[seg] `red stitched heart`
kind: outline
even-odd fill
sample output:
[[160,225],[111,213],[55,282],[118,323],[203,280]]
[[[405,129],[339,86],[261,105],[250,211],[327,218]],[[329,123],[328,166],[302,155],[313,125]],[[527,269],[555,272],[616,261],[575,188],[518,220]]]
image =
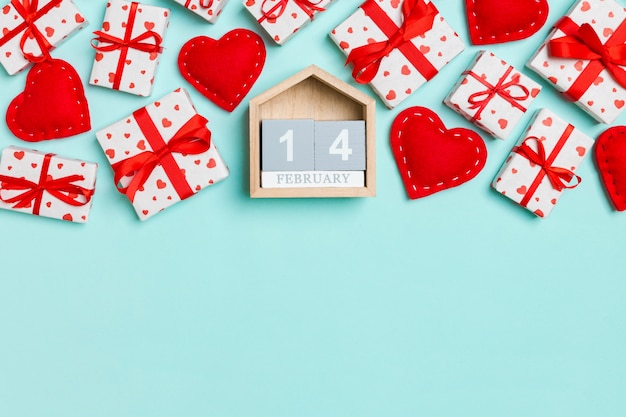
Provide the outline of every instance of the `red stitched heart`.
[[234,110],[247,94],[259,76],[265,63],[266,51],[263,41],[260,36],[253,32],[245,29],[236,29],[227,33],[218,40],[203,36],[193,38],[182,46],[178,59],[179,69],[184,78],[201,93],[220,107],[228,111]]
[[35,64],[28,73],[24,91],[14,98],[7,109],[6,121],[9,128],[14,135],[23,140],[33,142],[68,137],[89,131],[91,127],[88,104],[80,78],[73,67],[65,61],[55,59]]
[[449,188],[457,186],[474,178],[484,167],[487,156],[487,151],[483,140],[476,132],[463,128],[455,128],[448,130],[436,113],[426,108],[415,106],[402,111],[394,120],[391,130],[391,147],[408,195],[412,199],[424,197]]
[[601,134],[596,141],[595,148],[595,157],[598,169],[601,175],[602,182],[616,210],[621,211],[626,210],[626,126],[617,126],[608,129]]
[[520,40],[529,37],[538,31],[545,23],[548,16],[549,9],[547,0],[517,0],[504,3],[500,0],[466,0],[466,9],[471,42],[475,45],[493,44]]

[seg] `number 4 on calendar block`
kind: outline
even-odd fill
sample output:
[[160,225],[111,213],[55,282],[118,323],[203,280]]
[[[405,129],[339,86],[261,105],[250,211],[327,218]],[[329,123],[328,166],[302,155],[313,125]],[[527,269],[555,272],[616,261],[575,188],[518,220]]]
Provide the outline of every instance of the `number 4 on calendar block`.
[[365,170],[365,122],[361,120],[357,121],[315,121],[315,169],[332,171],[339,170],[349,170],[358,171]]

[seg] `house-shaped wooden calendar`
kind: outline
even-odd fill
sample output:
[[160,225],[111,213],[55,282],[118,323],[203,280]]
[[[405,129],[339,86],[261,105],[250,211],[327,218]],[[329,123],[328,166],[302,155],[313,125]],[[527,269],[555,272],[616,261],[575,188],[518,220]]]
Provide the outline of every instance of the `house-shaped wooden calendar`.
[[250,100],[250,194],[252,198],[329,197],[375,197],[375,100],[352,86],[315,66],[310,66]]

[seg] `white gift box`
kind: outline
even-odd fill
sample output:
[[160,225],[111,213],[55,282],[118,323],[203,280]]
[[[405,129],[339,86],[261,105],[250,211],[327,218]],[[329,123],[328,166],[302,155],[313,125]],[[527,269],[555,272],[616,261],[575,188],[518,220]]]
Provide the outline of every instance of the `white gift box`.
[[566,188],[571,188],[577,185],[576,178],[579,183],[581,179],[574,174],[576,170],[590,151],[594,141],[582,132],[547,109],[540,109],[536,114],[526,131],[508,157],[492,183],[493,188],[540,217],[548,216]]
[[11,146],[3,149],[0,164],[0,208],[18,211],[40,216],[81,223],[87,222],[92,203],[92,197],[95,190],[97,171],[97,164],[69,158],[50,153],[45,153],[34,150]]
[[[136,111],[131,115],[97,132],[96,137],[107,157],[119,181],[116,185],[121,192],[128,196],[140,219],[144,220],[172,205],[193,195],[202,189],[228,178],[229,171],[206,127],[207,120],[198,114],[190,99],[186,90],[180,88],[160,99]],[[199,150],[192,150],[195,145],[206,143],[206,148]]]
[[554,87],[600,122],[610,124],[616,119],[623,109],[626,101],[626,89],[619,84],[599,60],[593,60],[552,56],[550,42],[567,36],[565,32],[574,33],[585,23],[590,26],[603,45],[623,44],[626,37],[626,11],[623,6],[614,0],[579,0],[559,22],[543,44],[526,65],[552,83]]
[[525,113],[535,98],[541,90],[541,86],[489,51],[480,51],[469,67],[444,101],[445,104],[485,131],[500,139],[506,139]]
[[393,49],[381,59],[377,73],[369,83],[387,107],[392,108],[398,105],[432,77],[452,59],[464,50],[464,43],[429,0],[367,0],[350,16],[331,32],[331,37],[347,57],[354,49],[378,42],[389,42],[398,32],[404,21],[402,6],[405,1],[413,1],[432,11],[432,28]]
[[[25,53],[38,57],[42,57],[42,44],[47,45],[48,51],[54,49],[72,34],[87,25],[86,19],[71,0],[40,0],[37,4],[37,9],[30,18],[36,28],[29,32],[25,17],[22,13],[29,14],[23,6],[18,10],[13,3],[9,3],[0,8],[0,47],[0,61],[9,75],[13,75],[29,66],[31,61],[25,57]],[[24,39],[24,49],[19,45]],[[35,37],[34,31],[39,32]]]
[[169,9],[132,2],[117,0],[110,0],[107,5],[101,32],[94,32],[97,36],[94,47],[96,52],[89,83],[91,84],[142,96],[150,96],[161,53],[161,46],[169,21]]

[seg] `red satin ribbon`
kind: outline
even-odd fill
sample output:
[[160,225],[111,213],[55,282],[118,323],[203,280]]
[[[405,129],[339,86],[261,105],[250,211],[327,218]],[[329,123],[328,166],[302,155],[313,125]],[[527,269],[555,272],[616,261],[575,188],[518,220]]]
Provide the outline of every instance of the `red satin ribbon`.
[[[199,2],[199,6],[207,9],[211,7],[213,3],[213,0],[200,0]],[[191,4],[191,1],[193,0],[186,0],[184,7],[188,8]]]
[[583,70],[574,83],[564,94],[572,101],[579,100],[589,87],[597,78],[603,69],[606,69],[619,85],[626,88],[626,71],[622,66],[626,65],[626,21],[622,22],[607,41],[603,44],[591,25],[586,23],[579,26],[566,15],[554,26],[564,32],[566,36],[551,40],[548,45],[550,55],[562,58],[590,60],[589,64]]
[[[75,182],[84,180],[83,175],[72,175],[56,179],[48,175],[48,171],[51,158],[55,155],[50,153],[45,155],[38,183],[27,180],[23,177],[19,178],[2,175],[0,175],[0,190],[25,191],[22,193],[10,198],[3,198],[0,192],[0,200],[6,203],[11,204],[16,203],[13,207],[17,209],[33,207],[32,214],[39,215],[44,191],[47,192],[57,199],[67,204],[74,206],[82,206],[87,204],[90,200],[95,190],[82,187],[74,184]],[[78,201],[79,195],[83,197],[84,201]]]
[[[581,182],[581,177],[566,168],[551,166],[574,129],[572,125],[569,124],[549,156],[546,157],[545,148],[542,142],[536,137],[527,137],[520,146],[515,147],[512,151],[521,155],[533,163],[538,165],[541,169],[519,204],[526,207],[528,203],[542,181],[544,176],[547,176],[554,189],[561,191],[565,189],[574,188]],[[537,151],[533,150],[526,142],[531,139],[535,141],[537,145]],[[574,177],[578,180],[575,184],[569,185]]]
[[[0,40],[0,47],[23,31],[20,41],[20,48],[25,58],[31,62],[41,62],[45,60],[52,59],[49,52],[52,46],[45,37],[38,29],[35,22],[41,17],[60,4],[63,0],[52,0],[42,8],[38,10],[38,0],[11,0],[11,3],[17,12],[24,20],[23,22],[7,33]],[[35,39],[40,48],[42,55],[38,57],[30,53],[26,53],[24,49],[26,42],[31,36]]]
[[364,45],[353,49],[347,57],[346,64],[353,63],[352,77],[359,83],[368,83],[377,75],[382,59],[397,47],[428,81],[435,76],[438,71],[410,41],[410,40],[431,30],[438,11],[432,3],[426,4],[424,0],[404,0],[402,7],[403,22],[399,28],[395,24],[374,0],[368,0],[360,6],[363,10],[386,35],[388,40]]
[[[132,1],[124,36],[124,38],[116,37],[101,31],[92,32],[99,37],[92,39],[92,46],[97,51],[108,52],[120,49],[120,54],[117,67],[115,72],[112,89],[119,90],[127,55],[129,49],[134,49],[149,53],[160,53],[162,50],[161,44],[162,40],[161,36],[156,32],[149,30],[134,38],[131,38],[134,24],[139,3]],[[150,38],[154,39],[154,43],[142,42]],[[101,46],[100,43],[106,43],[110,45]],[[99,41],[97,46],[93,44],[94,41]]]
[[[184,155],[205,153],[210,147],[211,133],[206,126],[208,120],[197,113],[179,129],[166,143],[145,108],[141,108],[133,113],[133,115],[152,150],[143,152],[121,161],[113,165],[115,183],[119,191],[127,196],[132,202],[137,191],[145,184],[152,172],[157,166],[161,165],[180,198],[184,200],[194,194],[188,183],[184,174],[176,162],[172,154],[179,153]],[[121,187],[120,182],[123,178],[129,176],[133,177],[127,187]]]
[[[278,0],[268,11],[265,6],[275,2],[272,0],[264,0],[261,6],[262,17],[257,20],[260,23],[265,20],[271,23],[275,22],[276,19],[283,15],[290,0]],[[303,10],[313,21],[315,12],[324,12],[326,9],[317,5],[322,1],[320,0],[316,3],[309,0],[291,0]]]
[[[518,102],[528,99],[530,93],[526,87],[520,83],[520,74],[516,73],[508,82],[505,82],[513,69],[510,65],[509,67],[495,85],[493,85],[472,71],[466,71],[462,74],[470,75],[486,87],[485,90],[474,93],[469,96],[468,101],[470,104],[470,109],[478,109],[470,121],[473,122],[479,119],[482,112],[494,96],[498,95],[508,102],[514,107],[519,109],[524,112],[527,109]],[[521,89],[521,94],[516,96],[512,95],[510,90],[515,87]]]

